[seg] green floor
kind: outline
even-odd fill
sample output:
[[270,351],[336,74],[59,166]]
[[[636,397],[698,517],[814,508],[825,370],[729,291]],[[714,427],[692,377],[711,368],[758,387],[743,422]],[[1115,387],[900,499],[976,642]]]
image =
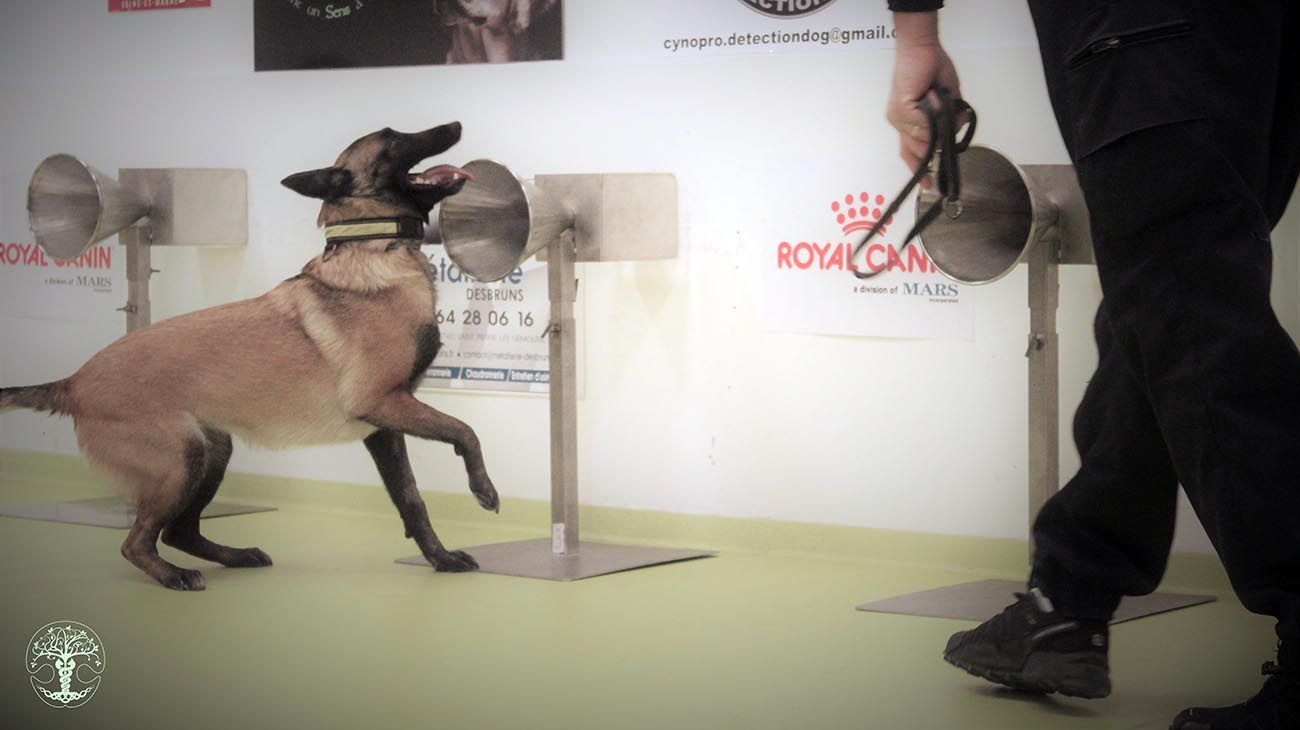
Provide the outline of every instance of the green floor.
[[[120,558],[123,531],[0,518],[0,703],[6,728],[399,728],[478,729],[769,728],[1163,728],[1185,704],[1235,702],[1259,689],[1258,667],[1272,648],[1270,621],[1246,613],[1229,594],[1215,603],[1117,626],[1111,656],[1115,694],[1100,702],[1043,698],[1002,691],[947,666],[938,658],[947,636],[971,623],[855,612],[862,601],[989,576],[951,568],[725,548],[719,557],[563,584],[482,574],[448,575],[392,562],[414,552],[395,514],[280,504],[275,512],[204,521],[206,534],[221,543],[265,548],[276,565],[247,571],[204,565],[208,590],[189,594],[166,591]],[[55,710],[40,703],[19,664],[33,630],[60,618],[86,623],[100,635],[107,654],[101,689],[84,708]],[[58,476],[14,476],[15,452],[0,452],[0,505],[101,496],[105,490]],[[505,529],[435,517],[435,526],[452,546],[540,536],[544,530]],[[188,568],[201,562],[165,548],[163,556]]]

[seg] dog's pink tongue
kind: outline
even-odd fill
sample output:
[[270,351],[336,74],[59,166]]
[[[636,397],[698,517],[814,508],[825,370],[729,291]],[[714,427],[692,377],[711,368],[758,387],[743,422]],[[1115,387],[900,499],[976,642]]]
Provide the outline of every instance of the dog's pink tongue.
[[453,165],[437,165],[412,176],[415,182],[426,185],[447,186],[474,179],[472,175],[467,171]]

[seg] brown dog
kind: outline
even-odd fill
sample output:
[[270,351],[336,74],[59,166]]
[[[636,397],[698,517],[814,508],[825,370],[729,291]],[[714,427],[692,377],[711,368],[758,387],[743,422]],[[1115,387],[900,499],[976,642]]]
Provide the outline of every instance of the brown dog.
[[425,158],[444,152],[460,139],[460,124],[452,123],[409,135],[386,129],[364,136],[349,146],[331,167],[291,175],[282,183],[298,193],[324,200],[317,223],[326,228],[327,248],[298,274],[262,296],[172,318],[128,334],[96,354],[72,377],[40,386],[0,389],[0,410],[20,406],[74,417],[79,447],[88,460],[114,478],[137,504],[137,518],[121,550],[126,559],[169,588],[199,591],[206,586],[201,572],[172,566],[158,555],[156,541],[229,567],[267,566],[272,560],[258,548],[233,548],[210,542],[199,533],[199,516],[221,484],[232,449],[231,433],[253,444],[276,447],[363,439],[411,537],[436,570],[469,572],[478,566],[468,553],[446,550],[432,529],[406,455],[404,434],[451,443],[465,462],[471,489],[484,509],[498,510],[498,495],[486,472],[477,436],[469,426],[418,401],[411,394],[440,347],[429,261],[419,251],[423,223],[436,202],[459,191],[468,177],[463,170],[443,164],[415,174],[407,172]]

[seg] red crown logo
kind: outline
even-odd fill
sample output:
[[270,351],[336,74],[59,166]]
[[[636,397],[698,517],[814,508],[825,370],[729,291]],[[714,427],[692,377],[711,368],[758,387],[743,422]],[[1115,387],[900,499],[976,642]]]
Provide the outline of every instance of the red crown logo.
[[[861,192],[856,195],[850,193],[831,203],[831,210],[845,235],[857,231],[867,231],[881,218],[886,198],[882,195],[872,195],[866,192]],[[886,232],[888,225],[893,222],[891,216],[880,229],[880,233]]]

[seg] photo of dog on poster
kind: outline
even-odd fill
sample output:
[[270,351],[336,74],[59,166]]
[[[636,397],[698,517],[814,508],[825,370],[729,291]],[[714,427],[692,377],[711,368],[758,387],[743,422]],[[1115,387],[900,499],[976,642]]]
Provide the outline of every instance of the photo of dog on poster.
[[436,0],[435,11],[441,23],[451,37],[445,60],[446,64],[498,63],[562,58],[559,0]]
[[375,2],[371,0],[352,0],[346,3],[306,0],[290,3],[279,0],[254,0],[254,68],[258,71],[304,70],[511,63],[564,59],[564,0],[412,0],[408,2]]

